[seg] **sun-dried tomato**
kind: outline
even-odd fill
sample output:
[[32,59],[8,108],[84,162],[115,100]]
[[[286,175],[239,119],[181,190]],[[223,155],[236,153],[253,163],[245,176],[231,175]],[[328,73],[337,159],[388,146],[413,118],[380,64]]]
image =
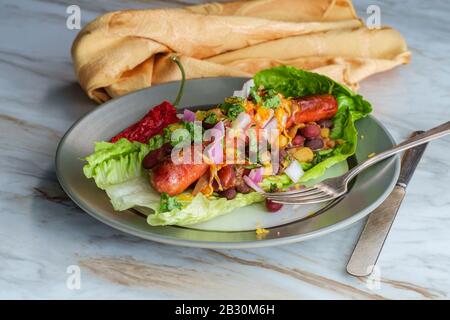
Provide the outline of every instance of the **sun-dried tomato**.
[[127,128],[117,135],[112,138],[110,142],[115,142],[123,137],[131,141],[138,141],[143,143],[147,143],[151,137],[162,132],[165,127],[180,120],[176,117],[176,109],[170,102],[165,101],[150,110],[141,120]]

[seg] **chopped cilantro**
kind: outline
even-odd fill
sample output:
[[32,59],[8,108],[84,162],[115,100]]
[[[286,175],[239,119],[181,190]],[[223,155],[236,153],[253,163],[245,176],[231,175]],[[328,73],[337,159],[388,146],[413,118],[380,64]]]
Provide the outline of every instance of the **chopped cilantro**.
[[177,197],[170,197],[167,193],[163,192],[161,195],[160,204],[160,211],[162,212],[166,212],[171,211],[175,209],[180,209],[182,208],[182,204],[175,198]]
[[258,105],[260,105],[262,101],[262,99],[259,94],[257,88],[255,86],[250,89],[249,94],[253,101]]
[[277,108],[280,104],[281,102],[281,98],[280,100],[279,96],[276,95],[266,99],[263,103],[263,106],[264,108],[273,109]]
[[234,97],[229,97],[225,99],[224,103],[220,104],[219,107],[227,116],[230,120],[235,120],[239,114],[245,111],[244,104],[244,99],[240,97],[238,97],[232,96]]
[[281,103],[281,100],[278,95],[276,91],[272,89],[268,89],[264,97],[264,101],[262,105],[264,108],[273,109],[277,108]]
[[326,150],[318,151],[314,152],[314,157],[312,162],[311,163],[313,166],[319,163],[333,155],[333,153],[334,149],[328,149]]
[[271,183],[269,188],[269,192],[271,193],[275,192],[279,190],[276,183]]
[[208,124],[213,125],[217,123],[218,119],[217,120],[217,115],[214,113],[209,113],[204,119],[203,121]]

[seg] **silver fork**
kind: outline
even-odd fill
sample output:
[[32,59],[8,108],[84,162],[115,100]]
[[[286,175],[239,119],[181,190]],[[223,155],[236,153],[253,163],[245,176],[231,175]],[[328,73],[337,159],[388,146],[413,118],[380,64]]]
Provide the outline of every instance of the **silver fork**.
[[301,189],[291,191],[270,193],[263,193],[264,196],[277,203],[286,204],[307,204],[318,203],[332,200],[343,195],[347,192],[349,182],[362,171],[374,164],[405,150],[444,136],[450,133],[450,121],[443,124],[404,141],[390,149],[376,155],[366,160],[353,168],[341,176],[327,179],[313,186]]

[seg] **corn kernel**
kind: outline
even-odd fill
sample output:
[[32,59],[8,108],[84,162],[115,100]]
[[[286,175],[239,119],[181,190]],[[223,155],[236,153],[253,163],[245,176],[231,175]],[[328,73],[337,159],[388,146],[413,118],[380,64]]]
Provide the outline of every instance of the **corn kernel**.
[[288,143],[289,142],[287,137],[283,136],[285,135],[280,135],[279,138],[279,147],[281,148],[285,147]]
[[326,146],[329,148],[334,148],[336,144],[336,142],[334,140],[328,139],[325,141],[324,141]]
[[321,137],[326,138],[328,138],[330,133],[330,129],[328,128],[321,128]]
[[310,162],[313,160],[314,156],[314,154],[310,148],[306,147],[302,147],[296,149],[293,154],[293,157],[300,162]]

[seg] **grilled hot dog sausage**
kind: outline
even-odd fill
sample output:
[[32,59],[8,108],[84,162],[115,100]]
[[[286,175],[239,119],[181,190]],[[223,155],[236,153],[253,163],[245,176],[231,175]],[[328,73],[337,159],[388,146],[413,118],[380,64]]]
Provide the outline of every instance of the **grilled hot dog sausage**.
[[181,193],[188,188],[191,184],[197,180],[209,169],[209,165],[205,163],[197,164],[175,164],[168,158],[152,169],[150,175],[150,182],[154,189],[160,193],[165,192],[170,196],[173,196]]
[[318,95],[299,98],[292,100],[293,114],[292,119],[295,124],[314,122],[319,121],[325,119],[329,119],[333,117],[338,110],[338,105],[336,99],[332,95],[328,94],[324,94],[322,95]]

